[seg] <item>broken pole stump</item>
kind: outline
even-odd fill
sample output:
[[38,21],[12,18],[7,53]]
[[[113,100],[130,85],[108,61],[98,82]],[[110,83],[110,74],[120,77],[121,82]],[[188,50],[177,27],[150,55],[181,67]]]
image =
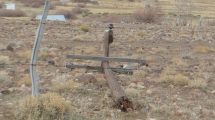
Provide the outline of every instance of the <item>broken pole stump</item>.
[[[123,111],[126,112],[130,109],[133,109],[133,106],[131,101],[127,98],[125,93],[121,86],[120,85],[117,81],[117,79],[112,70],[107,68],[110,68],[109,63],[109,61],[102,61],[102,67],[104,72],[104,76],[108,83],[109,87],[111,90],[112,94],[116,107],[117,107]],[[110,45],[113,41],[113,33],[112,28],[113,30],[113,25],[110,25],[109,30],[106,30],[104,34],[104,55],[105,57],[109,57],[109,47]]]

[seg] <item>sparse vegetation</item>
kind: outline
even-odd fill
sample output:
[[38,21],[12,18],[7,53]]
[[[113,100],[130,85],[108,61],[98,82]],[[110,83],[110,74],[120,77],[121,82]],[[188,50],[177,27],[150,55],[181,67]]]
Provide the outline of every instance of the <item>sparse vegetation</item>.
[[69,120],[68,115],[67,116],[69,109],[69,105],[65,100],[64,98],[55,93],[46,93],[37,98],[37,97],[28,96],[19,102],[18,109],[16,115],[16,119],[19,120],[55,120],[53,119],[60,120]]
[[0,65],[5,65],[10,63],[10,60],[8,56],[0,56]]
[[194,52],[198,53],[202,53],[202,54],[206,53],[215,52],[215,49],[213,48],[211,48],[207,46],[201,45],[202,46],[197,46],[194,48]]
[[[1,84],[6,81],[9,80],[9,76],[5,73],[4,72],[0,72],[0,84]],[[2,85],[2,87],[3,87],[3,86]]]
[[81,25],[80,28],[83,32],[89,32],[89,27],[86,25]]
[[68,92],[74,89],[78,86],[80,85],[72,80],[68,80],[64,82],[53,82],[52,85],[52,90],[60,93]]
[[156,9],[152,7],[145,7],[144,9],[140,9],[134,12],[133,15],[136,20],[136,21],[140,22],[151,23],[155,22],[158,17],[158,13]]
[[17,85],[20,86],[24,85],[25,86],[29,86],[30,88],[31,84],[31,80],[29,75],[24,75],[18,82],[17,80]]
[[188,85],[189,87],[194,88],[206,88],[207,86],[207,81],[202,79],[196,78],[198,79],[191,80]]
[[86,7],[86,4],[82,3],[78,3],[77,6],[77,7],[84,8]]
[[76,14],[71,11],[67,10],[60,10],[55,14],[60,14],[64,15],[66,19],[76,19],[77,18]]
[[43,0],[17,0],[20,2],[24,4],[24,6],[36,8],[38,8],[44,5],[45,3],[45,1]]
[[4,4],[3,2],[0,2],[0,9],[3,8]]
[[[214,0],[193,0],[192,2],[195,6],[191,15],[192,24],[188,25],[191,21],[187,22],[187,26],[176,26],[175,21],[178,15],[176,6],[174,5],[175,1],[144,0],[144,2],[139,0],[95,0],[101,5],[93,5],[91,0],[87,2],[68,0],[50,0],[56,8],[49,10],[49,14],[63,14],[69,19],[65,22],[57,21],[48,21],[45,27],[44,35],[41,44],[36,68],[38,73],[40,94],[38,98],[25,96],[31,94],[30,64],[31,54],[37,28],[40,21],[31,18],[32,15],[42,14],[44,3],[34,8],[30,5],[28,7],[23,3],[31,0],[8,1],[10,0],[0,0],[6,3],[16,2],[16,8],[24,11],[28,15],[25,17],[16,17],[10,18],[4,17],[0,17],[0,103],[0,120],[95,120],[178,120],[182,119],[201,120],[213,120],[215,117],[215,89],[214,73],[215,67],[214,59],[215,47],[215,37],[214,33],[215,29],[210,23],[214,19],[215,13]],[[82,55],[103,56],[103,41],[104,31],[107,30],[110,23],[113,23],[114,40],[110,47],[110,56],[115,57],[122,57],[146,60],[147,66],[139,64],[110,61],[110,66],[114,68],[122,68],[120,67],[134,68],[133,75],[127,75],[118,73],[114,73],[123,89],[134,105],[134,110],[125,113],[113,107],[114,103],[108,84],[103,73],[96,70],[82,69],[69,69],[65,68],[65,64],[73,64],[95,66],[101,66],[101,62],[89,60],[85,60],[67,59],[66,56],[70,54]],[[144,12],[147,7],[155,9],[155,17],[148,19],[143,18],[137,19],[134,14],[138,11]],[[202,22],[201,26],[198,24],[200,15],[202,18]],[[198,5],[205,8],[200,10]],[[157,15],[163,14],[162,18]]]
[[81,3],[90,3],[92,1],[90,0],[72,0],[72,2]]
[[22,17],[26,16],[25,12],[21,10],[9,10],[4,9],[0,10],[0,17]]
[[162,82],[175,85],[183,86],[188,85],[189,81],[189,78],[185,75],[183,73],[175,72],[174,69],[170,68],[166,68],[160,75],[160,79],[159,82]]

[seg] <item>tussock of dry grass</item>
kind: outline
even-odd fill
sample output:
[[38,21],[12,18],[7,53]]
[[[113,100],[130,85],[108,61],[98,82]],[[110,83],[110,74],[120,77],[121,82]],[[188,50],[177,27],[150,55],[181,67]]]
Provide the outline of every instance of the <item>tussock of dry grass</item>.
[[194,48],[194,52],[198,53],[202,53],[202,54],[206,53],[215,52],[215,49],[213,48],[207,47],[209,46],[205,46],[201,45],[203,46],[197,46]]
[[54,82],[52,85],[52,90],[60,93],[66,92],[70,91],[79,86],[80,85],[72,80],[67,80],[69,81],[59,82]]
[[191,80],[188,85],[189,87],[194,88],[206,88],[207,86],[207,81],[202,79],[193,79],[195,80]]
[[140,9],[134,12],[133,15],[135,19],[139,22],[151,23],[155,22],[158,17],[157,12],[158,11],[154,8],[150,7],[145,7],[144,9]]
[[38,8],[44,5],[45,3],[45,1],[43,0],[17,0],[20,2],[24,4],[24,6],[36,8]]
[[[4,72],[0,72],[0,84],[6,81],[9,80],[9,76]],[[0,85],[0,86],[1,86],[2,85]]]
[[183,59],[175,57],[173,57],[173,59],[171,61],[173,65],[182,67],[187,66],[187,63],[183,61]]
[[5,65],[11,63],[9,62],[10,60],[8,56],[0,56],[0,65]]
[[29,50],[25,50],[27,51],[24,51],[17,53],[17,56],[23,60],[28,61],[30,60],[31,56],[31,51]]
[[24,75],[19,81],[18,80],[16,84],[19,86],[26,85],[27,86],[31,86],[31,80],[29,75]]
[[81,25],[80,28],[81,31],[85,32],[89,32],[89,26],[85,25]]
[[66,19],[76,19],[77,17],[75,16],[77,15],[72,12],[73,11],[66,10],[59,10],[59,12],[58,10],[56,14],[60,14],[64,15]]
[[4,3],[2,2],[0,2],[0,9],[3,8]]
[[175,72],[174,69],[168,68],[167,68],[160,74],[160,78],[159,82],[162,82],[171,84],[185,86],[183,85],[188,85],[189,81],[189,78],[183,74],[178,72]]
[[37,97],[39,98],[35,97],[29,96],[25,98],[21,101],[19,103],[17,112],[16,117],[17,120],[68,120],[68,118],[66,116],[69,110],[68,104],[65,100],[64,98],[55,93],[47,93]]
[[138,71],[134,71],[133,76],[135,76],[135,79],[143,80],[145,78],[146,74],[146,72],[142,70],[136,70]]
[[9,10],[4,9],[0,10],[0,17],[22,17],[26,16],[25,12],[21,10]]

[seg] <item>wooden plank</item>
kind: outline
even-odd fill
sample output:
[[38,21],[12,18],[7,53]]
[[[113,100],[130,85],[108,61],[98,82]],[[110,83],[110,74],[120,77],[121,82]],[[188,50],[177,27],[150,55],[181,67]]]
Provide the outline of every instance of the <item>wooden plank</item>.
[[[79,68],[83,68],[91,70],[96,70],[102,72],[103,71],[103,67],[99,66],[92,66],[86,65],[82,65],[68,64],[67,66],[66,64],[66,68],[72,69]],[[110,67],[112,68],[108,68],[106,69],[110,69],[114,72],[121,74],[127,74],[132,75],[133,74],[133,70],[131,69],[120,68],[116,68]]]
[[32,81],[32,95],[34,96],[38,96],[39,94],[39,86],[38,88],[39,81],[39,77],[36,71],[36,66],[38,53],[44,30],[44,28],[46,20],[48,14],[49,6],[49,0],[46,0],[45,4],[44,9],[43,15],[38,28],[37,31],[35,40],[32,53],[30,65],[30,74]]
[[[105,57],[95,56],[91,56],[77,55],[67,55],[67,58],[78,59],[88,60],[101,61],[109,61],[124,62],[135,63],[139,63],[145,65],[146,63],[146,61],[145,60],[133,59],[127,58],[113,57]],[[108,54],[107,52],[106,54]]]

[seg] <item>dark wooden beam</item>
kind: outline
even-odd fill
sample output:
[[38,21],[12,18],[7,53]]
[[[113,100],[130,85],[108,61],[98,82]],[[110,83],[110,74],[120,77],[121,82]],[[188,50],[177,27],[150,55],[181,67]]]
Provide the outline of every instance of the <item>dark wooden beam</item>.
[[135,63],[139,63],[143,65],[147,64],[146,63],[146,61],[145,60],[133,59],[126,58],[114,57],[105,57],[91,56],[77,55],[67,55],[67,58],[76,59],[90,60],[99,61],[109,61],[124,62]]
[[[111,90],[113,97],[113,98],[115,102],[117,107],[119,108],[123,111],[127,112],[129,109],[133,109],[133,106],[131,101],[127,98],[125,93],[124,91],[118,82],[116,76],[114,75],[112,70],[107,68],[110,68],[109,63],[109,61],[105,60],[107,61],[102,61],[102,66],[104,70],[104,76],[106,79],[108,83],[109,87]],[[104,55],[105,57],[109,57],[109,46],[111,42],[112,44],[113,40],[113,33],[112,29],[108,29],[110,30],[105,31],[104,38]]]

